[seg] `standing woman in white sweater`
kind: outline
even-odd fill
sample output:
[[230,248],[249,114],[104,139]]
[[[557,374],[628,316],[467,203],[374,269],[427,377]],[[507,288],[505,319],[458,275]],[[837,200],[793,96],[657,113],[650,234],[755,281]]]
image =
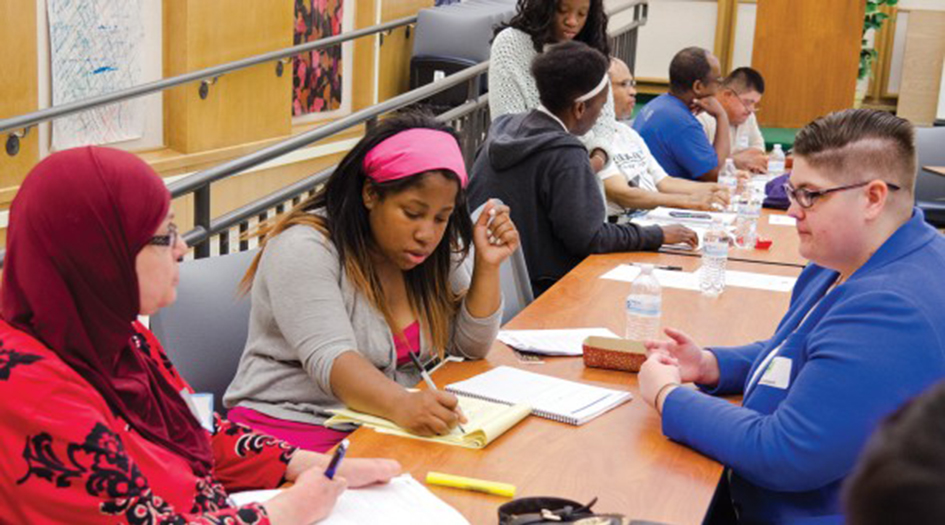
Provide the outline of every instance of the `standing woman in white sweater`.
[[[578,40],[610,56],[610,48],[606,32],[608,19],[603,7],[603,0],[519,0],[516,14],[508,24],[499,28],[492,44],[489,77],[489,99],[492,120],[504,114],[528,112],[540,105],[538,89],[530,71],[531,61],[549,45],[570,40]],[[612,95],[608,93],[608,98],[594,127],[582,138],[589,151],[591,164],[595,172],[603,168],[609,157],[610,146],[615,136],[615,115]]]

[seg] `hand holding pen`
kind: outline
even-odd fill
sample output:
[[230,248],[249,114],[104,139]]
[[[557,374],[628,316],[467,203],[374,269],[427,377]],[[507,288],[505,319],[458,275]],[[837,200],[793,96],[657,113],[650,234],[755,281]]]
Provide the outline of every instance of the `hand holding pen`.
[[460,410],[456,396],[448,392],[438,390],[432,380],[419,363],[417,356],[411,352],[410,357],[426,377],[423,379],[427,384],[427,390],[404,392],[404,399],[396,404],[395,412],[390,416],[393,421],[403,428],[411,432],[422,436],[441,435],[449,433],[451,428],[466,421],[465,417]]

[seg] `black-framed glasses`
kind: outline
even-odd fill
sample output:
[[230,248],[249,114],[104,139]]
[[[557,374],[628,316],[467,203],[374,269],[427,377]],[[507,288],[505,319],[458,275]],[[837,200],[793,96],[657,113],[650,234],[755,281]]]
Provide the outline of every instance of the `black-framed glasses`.
[[[805,188],[795,189],[789,180],[784,182],[783,187],[786,194],[792,202],[797,203],[801,208],[806,209],[810,208],[815,203],[817,199],[825,195],[836,192],[865,186],[874,180],[869,180],[863,182],[831,188],[819,190],[809,190]],[[901,188],[897,185],[883,181],[889,189],[895,191]]]
[[168,227],[168,233],[164,235],[156,235],[151,238],[148,243],[149,245],[165,246],[173,248],[178,243],[179,236],[176,224],[171,223]]

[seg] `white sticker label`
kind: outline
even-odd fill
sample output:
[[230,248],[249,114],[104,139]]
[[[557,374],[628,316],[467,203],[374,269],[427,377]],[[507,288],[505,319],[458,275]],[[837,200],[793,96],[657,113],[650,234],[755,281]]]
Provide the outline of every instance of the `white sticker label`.
[[759,385],[763,385],[781,389],[787,389],[790,383],[791,371],[793,361],[789,358],[779,356],[773,358],[767,367],[759,381]]

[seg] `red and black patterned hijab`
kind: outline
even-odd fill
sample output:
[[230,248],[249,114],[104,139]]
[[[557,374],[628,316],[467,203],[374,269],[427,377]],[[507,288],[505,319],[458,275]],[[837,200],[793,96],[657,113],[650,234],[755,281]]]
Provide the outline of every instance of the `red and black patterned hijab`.
[[11,206],[2,287],[2,317],[13,326],[41,340],[101,393],[112,409],[145,438],[185,458],[199,477],[210,473],[212,457],[207,434],[192,415],[180,395],[165,381],[153,362],[131,344],[132,322],[139,313],[139,296],[135,260],[167,215],[171,197],[163,182],[146,163],[126,151],[89,146],[55,153],[38,164],[24,180]]

